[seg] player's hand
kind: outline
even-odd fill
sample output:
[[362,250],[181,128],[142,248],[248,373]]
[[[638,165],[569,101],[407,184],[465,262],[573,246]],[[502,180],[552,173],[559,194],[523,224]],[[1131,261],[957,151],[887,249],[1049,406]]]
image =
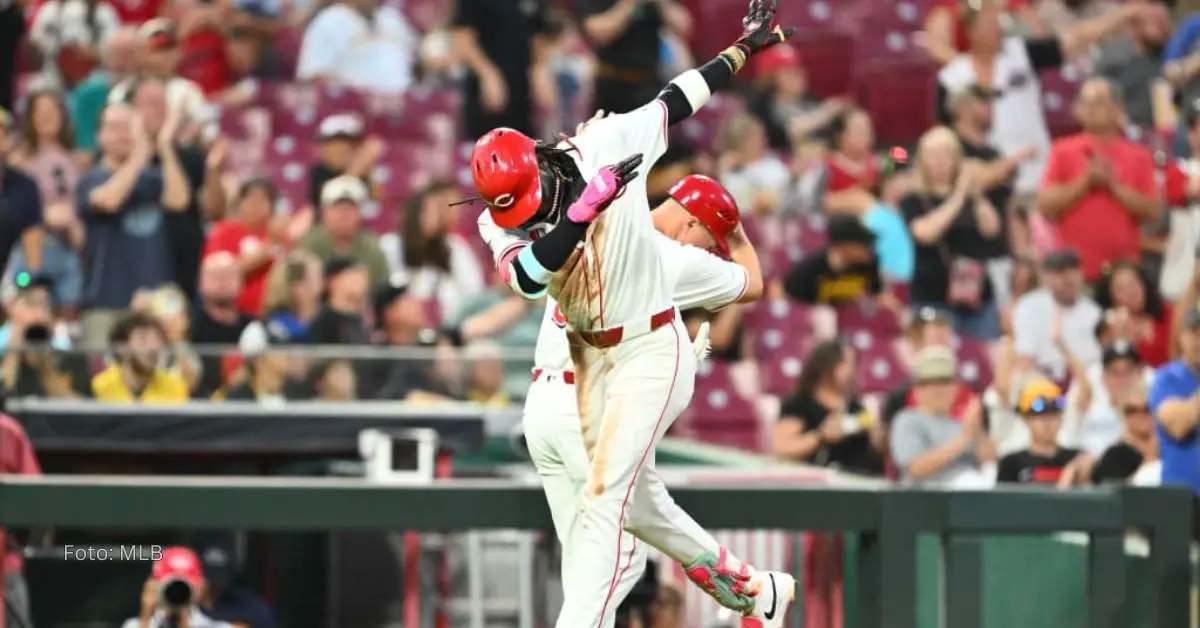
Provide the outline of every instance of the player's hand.
[[778,0],[750,0],[747,14],[743,21],[743,34],[735,43],[744,49],[749,56],[775,45],[785,42],[795,34],[795,28],[783,28],[773,23],[778,7]]
[[692,343],[693,352],[698,363],[704,361],[711,354],[710,329],[710,323],[705,320],[700,326]]
[[570,205],[567,211],[568,218],[577,223],[589,223],[595,220],[598,215],[606,209],[610,203],[621,195],[627,185],[637,177],[638,170],[643,160],[643,155],[638,153],[614,165],[603,168],[591,179],[579,199]]

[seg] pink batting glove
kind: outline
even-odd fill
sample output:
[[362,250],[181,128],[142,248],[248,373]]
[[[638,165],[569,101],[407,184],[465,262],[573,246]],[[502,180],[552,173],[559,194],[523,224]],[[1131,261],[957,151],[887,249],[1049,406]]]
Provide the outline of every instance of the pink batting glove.
[[590,181],[578,200],[571,204],[567,210],[567,219],[579,224],[591,223],[622,193],[627,185],[634,179],[642,160],[642,154],[637,154],[615,165],[602,168]]

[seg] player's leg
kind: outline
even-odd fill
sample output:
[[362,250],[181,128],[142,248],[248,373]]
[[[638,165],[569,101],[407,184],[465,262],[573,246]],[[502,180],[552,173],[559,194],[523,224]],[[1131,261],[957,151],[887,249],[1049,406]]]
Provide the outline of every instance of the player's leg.
[[[524,433],[531,460],[541,480],[550,510],[557,538],[564,548],[561,569],[564,591],[568,590],[577,561],[573,560],[576,552],[569,551],[567,539],[579,508],[579,502],[590,464],[581,433],[575,388],[549,375],[544,383],[540,382],[530,389],[523,418]],[[644,574],[647,558],[647,545],[627,534],[621,545],[628,550],[614,597],[624,598]]]
[[[677,323],[607,350],[605,360],[608,369],[599,426],[579,511],[569,541],[569,550],[578,554],[572,558],[579,565],[557,624],[557,628],[593,628],[607,624],[620,602],[617,585],[621,581],[629,536],[623,532],[625,516],[639,475],[662,435],[690,400],[694,385],[695,360],[682,325]],[[586,416],[596,404],[582,404]]]
[[625,529],[658,549],[682,565],[688,578],[725,607],[740,612],[747,612],[754,606],[753,591],[749,587],[752,569],[723,546],[674,501],[651,459],[647,464],[639,479],[625,519]]

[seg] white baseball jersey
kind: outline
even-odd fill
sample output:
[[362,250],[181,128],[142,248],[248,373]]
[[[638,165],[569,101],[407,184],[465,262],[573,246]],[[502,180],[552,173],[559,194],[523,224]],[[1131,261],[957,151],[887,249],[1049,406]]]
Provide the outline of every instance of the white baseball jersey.
[[[661,252],[665,279],[672,292],[672,301],[682,310],[697,308],[716,310],[742,298],[748,286],[748,274],[744,268],[734,263],[726,261],[698,248],[681,244],[656,231],[655,241]],[[536,346],[534,368],[563,371],[573,368],[565,329],[566,320],[554,299],[548,298]]]
[[[673,305],[659,261],[659,250],[646,196],[646,174],[667,148],[667,111],[663,102],[656,100],[632,112],[608,117],[591,123],[569,143],[561,143],[559,148],[569,148],[583,178],[588,181],[603,167],[613,165],[637,153],[644,155],[637,177],[590,228],[585,247],[581,245],[550,282],[549,293],[559,301],[564,318],[576,330],[593,330],[620,327],[628,322],[645,319]],[[540,225],[528,230],[504,230],[495,225],[488,212],[484,210],[478,221],[480,235],[492,250],[497,263],[501,263],[522,246],[548,229],[550,225]]]

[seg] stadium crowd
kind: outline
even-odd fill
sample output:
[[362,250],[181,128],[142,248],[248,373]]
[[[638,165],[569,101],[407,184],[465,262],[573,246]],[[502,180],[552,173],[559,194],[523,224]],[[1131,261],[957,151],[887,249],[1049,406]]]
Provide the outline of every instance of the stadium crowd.
[[[914,484],[976,486],[994,483],[1182,482],[1199,489],[1200,331],[1200,12],[1148,0],[796,0],[781,3],[781,20],[802,28],[795,45],[777,46],[751,66],[741,87],[684,125],[647,181],[653,207],[684,174],[707,173],[729,188],[763,260],[769,295],[757,304],[687,314],[690,326],[711,320],[713,356],[701,371],[693,406],[674,434]],[[293,0],[0,0],[0,374],[5,396],[143,403],[368,399],[509,406],[522,396],[543,307],[508,295],[473,227],[479,206],[451,206],[465,194],[467,146],[485,130],[505,125],[548,139],[599,111],[625,112],[652,98],[666,77],[713,52],[714,33],[735,30],[745,0]]]

